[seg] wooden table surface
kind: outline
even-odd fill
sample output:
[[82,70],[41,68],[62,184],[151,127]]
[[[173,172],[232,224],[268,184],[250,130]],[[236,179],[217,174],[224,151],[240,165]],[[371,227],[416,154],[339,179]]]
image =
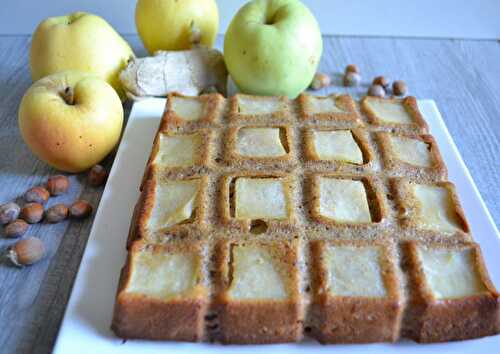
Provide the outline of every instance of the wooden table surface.
[[[421,98],[432,98],[436,101],[448,128],[496,224],[500,223],[500,164],[498,156],[500,152],[500,41],[437,40],[345,37],[339,38],[325,37],[323,54],[320,70],[334,75],[334,85],[329,91],[346,92],[340,83],[341,73],[346,64],[357,63],[363,75],[363,86],[347,91],[357,96],[365,93],[371,78],[381,74],[393,79],[402,79],[407,82],[411,94]],[[52,350],[93,220],[91,219],[79,222],[65,222],[53,225],[41,224],[30,227],[29,234],[40,237],[47,246],[48,256],[38,264],[22,269],[11,267],[5,262],[0,263],[0,353],[48,353]],[[45,182],[48,176],[57,172],[34,157],[22,140],[17,125],[17,111],[22,96],[31,83],[28,63],[30,43],[29,36],[0,36],[0,204],[18,198],[29,188]],[[70,202],[78,197],[88,200],[97,208],[103,189],[89,186],[84,175],[71,175],[71,192],[50,202]],[[137,36],[125,36],[138,56],[144,56],[145,52]],[[4,249],[12,244],[12,240],[0,238],[0,248]],[[112,155],[105,160],[105,166],[110,168],[114,159]],[[125,105],[128,116],[130,102]]]

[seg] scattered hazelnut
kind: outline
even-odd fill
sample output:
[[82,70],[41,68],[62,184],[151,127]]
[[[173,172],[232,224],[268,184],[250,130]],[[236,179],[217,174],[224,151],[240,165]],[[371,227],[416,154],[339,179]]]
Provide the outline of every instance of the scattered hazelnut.
[[378,85],[374,84],[376,85],[371,85],[368,91],[368,95],[370,96],[379,97],[385,97],[385,92],[384,88],[380,85]]
[[45,220],[50,223],[57,223],[62,221],[68,217],[68,215],[69,211],[67,206],[63,204],[56,204],[46,210],[45,215]]
[[36,203],[43,204],[47,202],[50,196],[49,192],[45,188],[41,186],[37,186],[32,188],[25,192],[24,196],[24,200],[29,203],[30,202],[34,202]]
[[28,227],[28,225],[24,220],[20,219],[17,219],[12,222],[6,225],[4,231],[5,236],[9,238],[17,238],[22,236],[27,231]]
[[400,80],[397,80],[393,82],[392,89],[394,95],[398,96],[402,96],[406,94],[408,90],[407,91],[407,86],[405,82]]
[[18,218],[21,208],[20,210],[20,206],[13,202],[9,202],[4,204],[0,206],[0,224],[7,224],[13,221]]
[[388,88],[389,84],[388,80],[383,76],[378,76],[373,80],[372,85],[379,85],[383,87],[385,91]]
[[7,254],[7,258],[15,265],[21,267],[25,265],[30,265],[35,263],[44,257],[45,253],[45,247],[43,243],[40,239],[34,237],[30,237],[19,241],[10,248]]
[[343,80],[344,87],[345,86],[357,86],[360,84],[361,80],[361,76],[357,73],[353,72],[348,72],[350,73],[345,74]]
[[358,65],[352,64],[350,64],[346,66],[345,70],[345,74],[350,73],[358,73],[359,75],[359,70],[357,66]]
[[69,186],[69,180],[66,176],[62,175],[56,175],[48,178],[47,185],[47,189],[52,196],[56,196],[64,193],[68,190]]
[[314,90],[318,90],[326,87],[330,85],[331,83],[331,79],[329,75],[319,72],[317,72],[314,76],[314,77],[310,85],[310,88]]
[[92,207],[87,201],[83,200],[77,200],[70,206],[69,211],[70,216],[74,218],[81,219],[88,217],[92,212]]
[[106,170],[103,166],[99,165],[94,165],[90,170],[88,174],[88,178],[89,184],[96,187],[101,185],[106,182],[105,181],[108,175],[107,171]]
[[44,210],[42,205],[38,203],[26,203],[21,210],[20,214],[20,218],[31,224],[38,223],[43,217]]

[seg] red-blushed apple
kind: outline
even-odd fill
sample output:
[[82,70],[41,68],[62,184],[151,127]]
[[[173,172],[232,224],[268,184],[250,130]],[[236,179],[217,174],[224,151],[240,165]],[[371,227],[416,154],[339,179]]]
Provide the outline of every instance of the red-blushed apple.
[[309,86],[316,71],[322,52],[322,39],[318,23],[307,7],[298,0],[253,0],[241,8],[232,20],[225,35],[224,46],[224,56],[227,68],[237,87],[244,93],[260,95],[283,95],[294,98]]
[[78,172],[88,169],[102,160],[115,146],[119,140],[123,122],[123,108],[120,98],[110,84],[95,75],[78,71],[63,71],[38,80],[30,87],[23,97],[20,105],[18,114],[19,126],[23,139],[35,155],[57,169],[69,172]]

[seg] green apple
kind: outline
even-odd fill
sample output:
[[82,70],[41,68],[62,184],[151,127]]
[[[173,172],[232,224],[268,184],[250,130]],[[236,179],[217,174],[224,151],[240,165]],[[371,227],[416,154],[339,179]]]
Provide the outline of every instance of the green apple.
[[260,95],[283,95],[294,98],[310,84],[316,71],[322,52],[322,39],[318,23],[307,7],[298,0],[253,0],[241,8],[232,20],[225,35],[224,46],[224,56],[227,68],[237,87],[244,93]]
[[23,139],[35,155],[57,169],[70,172],[79,172],[87,169],[98,163],[112,150],[119,140],[123,122],[123,109],[121,101],[114,89],[104,80],[94,75],[84,72],[70,70],[56,73],[43,78],[35,82],[28,90],[22,99],[19,109],[19,126]]
[[69,15],[49,18],[40,23],[33,35],[30,54],[30,62],[32,78],[35,81],[45,76],[64,70],[80,70],[97,75],[113,86],[120,96],[124,97],[119,78],[120,71],[126,66],[127,62],[134,54],[127,42],[101,17],[92,14],[81,12],[76,12]]

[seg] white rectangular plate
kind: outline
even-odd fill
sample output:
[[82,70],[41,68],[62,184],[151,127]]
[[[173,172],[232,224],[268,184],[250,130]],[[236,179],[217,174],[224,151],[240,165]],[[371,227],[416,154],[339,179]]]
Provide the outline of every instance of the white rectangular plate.
[[[225,345],[132,340],[124,341],[115,337],[110,329],[116,290],[120,272],[126,257],[125,247],[131,215],[139,194],[138,188],[165,103],[165,99],[149,99],[134,104],[130,117],[97,212],[61,327],[54,351],[55,354],[120,353],[194,353],[252,353],[258,350],[275,353],[344,353],[358,351],[365,353],[432,353],[436,352],[467,353],[493,352],[500,348],[500,335],[475,340],[427,345],[419,345],[409,341],[403,341],[393,344],[347,345],[321,345],[311,341],[298,344],[285,344],[261,346],[229,346]],[[434,102],[430,100],[421,100],[418,104],[439,146],[449,171],[449,179],[455,183],[464,209],[470,223],[475,240],[480,242],[493,283],[500,287],[500,239],[496,228],[446,127]]]

